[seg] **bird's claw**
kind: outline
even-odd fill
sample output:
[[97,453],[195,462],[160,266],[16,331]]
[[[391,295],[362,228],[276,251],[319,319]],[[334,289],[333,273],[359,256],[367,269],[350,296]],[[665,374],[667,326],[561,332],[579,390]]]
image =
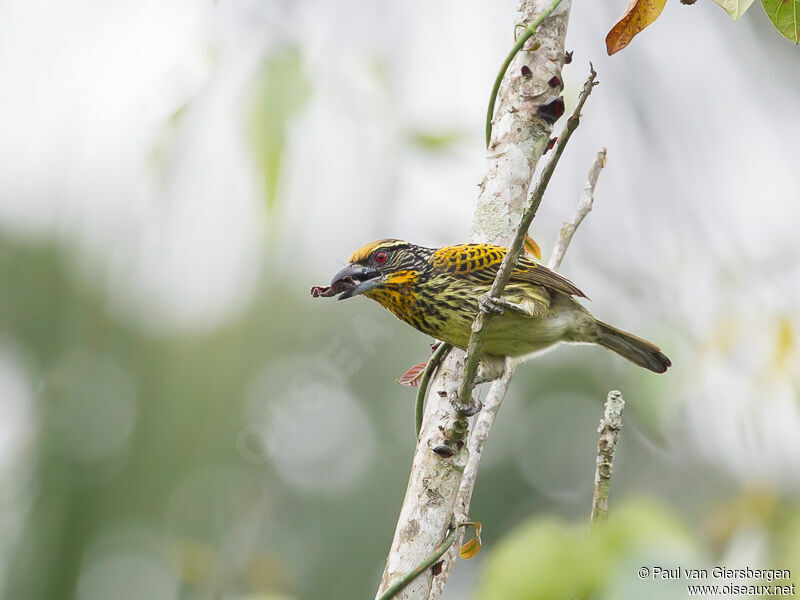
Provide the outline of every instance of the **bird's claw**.
[[447,397],[454,409],[461,415],[466,417],[470,417],[478,413],[484,407],[478,398],[471,397],[470,402],[467,406],[460,401],[458,394],[458,387],[454,386],[448,391]]
[[479,298],[479,308],[485,313],[497,314],[498,315],[503,314],[506,309],[526,316],[530,316],[530,314],[523,305],[518,304],[502,298],[493,297],[487,294]]
[[469,404],[465,406],[465,405],[458,402],[455,407],[458,413],[466,417],[470,417],[473,416],[482,410],[483,406],[480,400],[472,398]]
[[479,306],[481,311],[487,314],[495,314],[500,315],[504,313],[505,309],[501,299],[493,297],[487,294],[479,298]]

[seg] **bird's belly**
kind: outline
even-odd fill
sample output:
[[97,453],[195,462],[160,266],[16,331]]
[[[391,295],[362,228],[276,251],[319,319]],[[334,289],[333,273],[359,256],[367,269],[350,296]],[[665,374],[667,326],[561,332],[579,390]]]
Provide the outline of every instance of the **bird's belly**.
[[[568,312],[540,318],[532,318],[507,312],[499,316],[491,316],[487,319],[483,350],[486,354],[517,357],[537,352],[567,338],[574,322]],[[451,318],[441,324],[441,328],[431,334],[464,350],[468,344],[471,330],[472,319],[459,317]]]
[[541,318],[533,318],[507,313],[499,317],[490,319],[488,324],[483,351],[488,354],[515,357],[522,356],[540,351],[564,340],[571,328],[573,322],[569,314],[561,313]]
[[[485,324],[486,331],[484,340],[483,353],[498,356],[521,357],[541,351],[559,342],[581,340],[586,337],[583,331],[594,320],[582,306],[566,295],[556,294],[549,305],[534,316],[526,316],[508,309],[502,315],[488,315]],[[468,344],[472,322],[472,318],[460,318],[449,323],[440,339],[447,341],[458,347],[465,348]]]
[[[585,315],[585,310],[566,295],[556,294],[549,305],[545,304],[536,316],[522,315],[509,309],[499,315],[488,315],[485,323],[486,331],[483,348],[483,353],[492,355],[518,357],[538,352],[570,337],[572,330]],[[423,333],[444,341],[465,350],[470,338],[472,324],[478,310],[478,299],[455,297],[451,303],[446,293],[432,296],[414,293],[408,288],[393,290],[376,290],[368,292],[368,296],[382,304],[402,320]]]

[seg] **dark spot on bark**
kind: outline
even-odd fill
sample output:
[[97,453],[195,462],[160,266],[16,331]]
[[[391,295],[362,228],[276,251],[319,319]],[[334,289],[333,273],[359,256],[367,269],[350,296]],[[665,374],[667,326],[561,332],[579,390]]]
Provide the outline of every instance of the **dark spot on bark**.
[[572,62],[573,56],[573,51],[568,51],[566,52],[565,53],[564,64],[569,64]]
[[443,390],[441,390],[437,392],[439,396],[443,398],[447,396],[447,392]]
[[521,73],[525,78],[529,78],[532,77],[532,72],[530,68],[526,65],[523,65],[521,69]]
[[408,539],[416,537],[420,531],[420,527],[419,522],[415,519],[411,519],[408,523],[403,530],[402,536]]
[[441,560],[437,562],[431,567],[433,577],[434,576],[438,576],[442,571],[443,565],[443,561]]
[[443,458],[450,458],[455,455],[455,451],[447,445],[442,444],[433,448],[433,452]]
[[563,84],[559,76],[555,75],[548,81],[548,85],[553,88],[560,87],[558,88],[563,88]]
[[556,137],[550,138],[548,142],[548,144],[544,152],[545,153],[552,149],[555,145],[558,139],[557,135]]
[[537,112],[538,116],[549,123],[554,123],[565,113],[565,105],[563,97],[559,96],[550,98],[543,104],[538,107]]

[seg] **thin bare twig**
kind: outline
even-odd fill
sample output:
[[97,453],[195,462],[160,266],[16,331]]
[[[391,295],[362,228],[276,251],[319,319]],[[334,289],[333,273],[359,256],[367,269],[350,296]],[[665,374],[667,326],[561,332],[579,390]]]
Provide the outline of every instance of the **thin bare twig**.
[[[510,360],[506,362],[503,376],[492,383],[485,399],[483,408],[475,418],[468,442],[469,457],[464,472],[455,507],[455,517],[458,522],[468,519],[471,500],[483,451],[500,406],[507,392],[516,369],[516,364]],[[590,171],[589,178],[580,199],[575,215],[569,223],[569,234],[565,233],[566,225],[562,229],[557,243],[548,261],[548,268],[559,268],[575,232],[591,209],[593,200],[593,193],[599,173],[605,163],[606,150],[602,147]],[[440,578],[435,583],[429,600],[438,600],[442,594],[445,582]],[[445,554],[443,571],[448,572],[452,563],[457,558],[457,552],[452,549]],[[459,547],[464,531],[460,531],[456,541],[455,548]]]
[[[580,122],[581,111],[593,88],[596,84],[596,73],[590,63],[590,74],[580,94],[576,108],[569,118],[558,140],[552,156],[543,169],[539,180],[530,195],[512,243],[505,256],[489,292],[491,298],[500,298],[523,249],[524,241],[531,223],[536,214],[546,189],[567,143]],[[459,390],[459,399],[462,404],[469,405],[471,400],[471,392],[473,387],[485,335],[485,322],[491,316],[488,311],[482,308],[474,320],[466,354],[464,373]]]
[[[457,522],[467,520],[482,453],[497,414],[515,371],[514,361],[507,359],[502,377],[493,382],[485,399],[483,408],[476,417],[472,431],[467,442],[468,456],[454,509],[454,515]],[[489,294],[494,297],[499,297],[510,277],[510,272],[518,259],[529,227],[566,144],[579,123],[580,113],[595,84],[596,72],[592,68],[575,109],[564,128],[553,156],[543,169],[541,177],[532,192],[512,244],[499,270]],[[482,310],[475,319],[467,353],[467,363],[462,381],[459,398],[471,398],[472,385],[477,367],[477,359],[471,380],[467,381],[470,356],[476,356],[473,342],[476,337],[482,338],[483,322],[487,315]],[[448,573],[464,532],[456,532],[457,542],[445,555],[443,571]],[[445,582],[443,578],[433,584],[429,600],[436,600],[441,596]],[[558,259],[560,263],[575,231],[584,217],[580,217],[562,247]],[[516,253],[509,259],[516,247]]]
[[606,148],[604,147],[599,150],[591,167],[575,213],[571,220],[564,223],[547,265],[549,269],[558,270],[568,247],[577,228],[592,209],[594,200],[595,189],[600,172],[606,163]]
[[608,501],[613,465],[613,460],[623,423],[622,418],[625,402],[621,392],[614,390],[609,393],[605,404],[604,415],[597,430],[600,435],[597,452],[593,499],[592,498],[591,525],[606,521],[608,510]]
[[[500,297],[509,279],[513,268],[520,256],[527,232],[540,204],[546,189],[568,141],[580,122],[580,113],[594,86],[597,73],[591,68],[589,77],[584,86],[573,114],[569,117],[553,153],[531,193],[511,246],[506,255],[488,295],[496,298]],[[457,519],[466,520],[474,487],[481,455],[501,402],[510,384],[514,369],[512,361],[508,360],[502,377],[494,382],[487,396],[486,404],[475,421],[472,433],[468,440],[468,456],[454,509]],[[469,405],[472,398],[472,390],[479,360],[478,359],[483,339],[484,323],[489,314],[481,310],[474,321],[467,351],[466,363],[459,393],[462,404]],[[433,586],[429,600],[434,600],[439,597],[444,584],[443,579],[441,584]],[[561,259],[569,242],[567,241],[562,252]],[[454,554],[447,557],[451,562],[454,558]],[[424,398],[424,387],[420,394]],[[418,397],[418,409],[421,404]]]
[[[502,401],[506,394],[515,370],[514,362],[507,359],[503,376],[493,382],[486,397],[484,407],[476,416],[468,442],[468,460],[465,467],[454,509],[456,518],[462,520],[468,518],[472,495],[483,450]],[[531,193],[513,242],[495,279],[490,295],[497,297],[501,294],[519,257],[528,229],[566,144],[579,123],[580,113],[595,84],[596,73],[592,67],[590,75],[585,84],[574,112],[567,121],[553,155],[543,169],[541,177]],[[482,342],[485,313],[481,311],[475,319],[467,352],[466,363],[458,398],[468,403],[471,398],[471,392],[477,368],[479,349]],[[443,578],[434,583],[428,600],[439,600],[445,583]],[[451,549],[444,557],[443,573],[449,573],[457,554]],[[474,363],[473,372],[468,371],[471,356]],[[477,336],[478,344],[474,343]]]

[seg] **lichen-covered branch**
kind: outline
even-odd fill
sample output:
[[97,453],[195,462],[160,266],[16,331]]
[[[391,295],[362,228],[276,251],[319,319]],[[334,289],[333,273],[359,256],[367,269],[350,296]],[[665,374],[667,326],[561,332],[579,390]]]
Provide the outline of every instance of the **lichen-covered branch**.
[[622,418],[625,402],[621,392],[615,390],[608,393],[603,416],[598,429],[600,436],[598,444],[591,516],[592,525],[605,521],[607,517],[609,492],[613,468],[613,460],[623,423]]
[[[537,163],[548,145],[554,122],[563,110],[561,69],[564,63],[565,49],[564,45],[571,0],[563,1],[538,28],[536,38],[540,48],[532,52],[524,49],[517,54],[501,83],[494,110],[491,140],[488,146],[485,176],[481,183],[470,231],[470,241],[509,246],[522,213]],[[549,0],[520,0],[514,23],[530,23],[551,4]]]
[[379,600],[388,600],[393,598],[421,574],[434,565],[453,545],[458,533],[459,527],[451,527],[451,531],[442,543],[431,555],[426,558],[410,572],[396,580],[381,596]]
[[[519,52],[525,45],[529,39],[537,33],[538,27],[560,4],[562,0],[552,0],[551,3],[542,10],[533,21],[525,25],[525,31],[516,39],[515,43],[501,67],[496,77],[491,93],[487,111],[485,132],[487,148],[489,147],[492,141],[493,122],[495,113],[495,107],[498,94],[501,84],[505,81],[505,76],[509,67]],[[532,72],[524,71],[523,76],[532,76]]]
[[[472,495],[476,482],[483,451],[502,402],[507,392],[515,371],[515,366],[512,361],[507,361],[502,377],[492,382],[487,393],[482,410],[476,415],[468,442],[468,457],[455,505],[455,519],[459,522],[468,520]],[[458,556],[458,549],[461,543],[464,533],[462,529],[457,534],[456,542],[452,549],[444,555],[440,576],[435,579],[429,600],[438,600],[443,592],[448,576],[451,571]]]
[[[497,95],[491,140],[488,147],[486,173],[481,185],[469,237],[471,241],[510,245],[516,225],[519,221],[536,165],[549,141],[562,87],[561,71],[564,61],[564,44],[571,0],[562,0],[560,4],[538,28],[536,36],[539,46],[536,51],[521,50],[510,63]],[[460,381],[465,353],[454,348],[443,362],[431,384],[408,485],[377,597],[396,581],[432,554],[446,536],[453,519],[456,500],[470,453],[465,442],[452,443],[445,432],[460,416],[445,396],[448,389]],[[428,569],[395,596],[400,599],[429,599],[435,575]],[[509,23],[509,33],[514,23],[531,23],[551,4],[553,0],[519,0],[513,23]],[[450,571],[443,569],[436,579],[445,580]]]

